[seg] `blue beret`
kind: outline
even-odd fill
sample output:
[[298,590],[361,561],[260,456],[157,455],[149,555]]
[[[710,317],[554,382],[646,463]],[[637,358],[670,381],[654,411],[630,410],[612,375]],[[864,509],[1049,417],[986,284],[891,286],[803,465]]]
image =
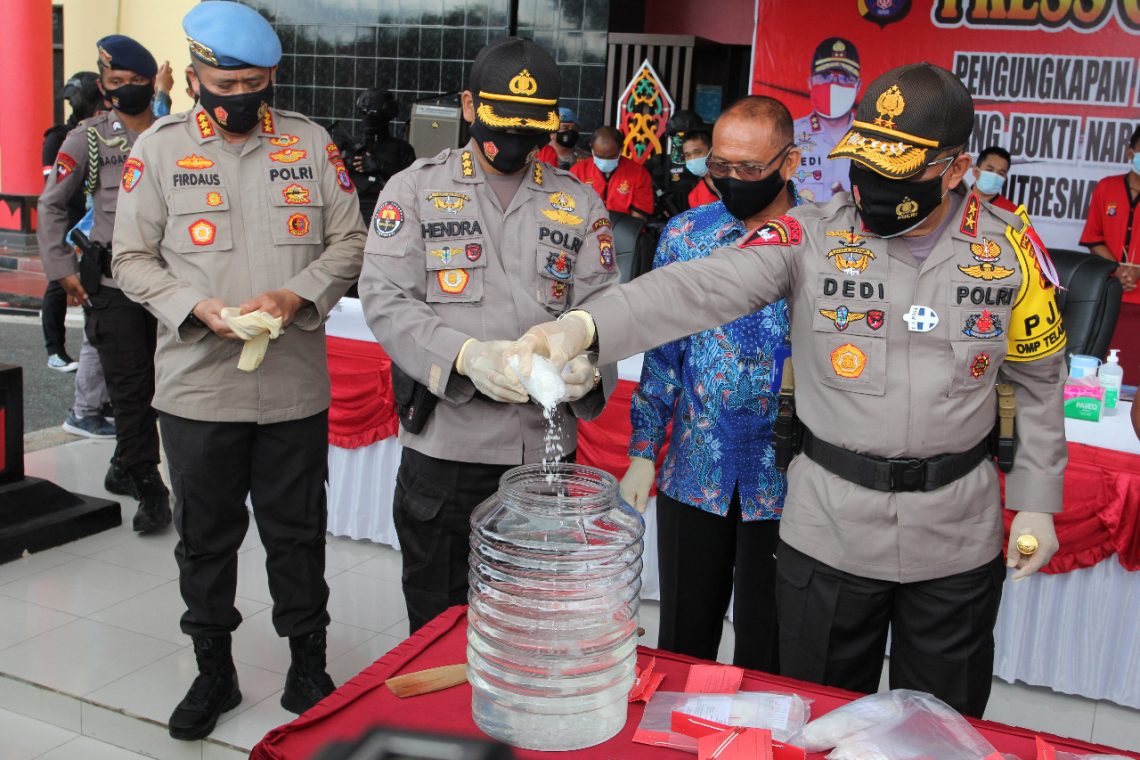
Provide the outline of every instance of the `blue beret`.
[[155,78],[157,71],[157,64],[155,59],[148,50],[132,38],[122,35],[112,35],[104,37],[97,42],[97,47],[100,63],[107,68],[131,71],[148,78]]
[[206,0],[194,6],[183,19],[183,28],[190,45],[190,52],[194,58],[216,68],[231,69],[254,67],[271,68],[279,63],[282,53],[280,41],[269,22],[255,10],[243,4],[226,0]]
[[576,124],[580,124],[577,115],[572,109],[562,107],[558,109],[559,118],[561,122],[564,122]]

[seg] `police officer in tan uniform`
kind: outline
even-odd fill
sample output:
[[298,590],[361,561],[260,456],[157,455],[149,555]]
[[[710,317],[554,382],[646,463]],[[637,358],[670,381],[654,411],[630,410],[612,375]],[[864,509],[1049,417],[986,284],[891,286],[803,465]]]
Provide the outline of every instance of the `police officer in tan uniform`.
[[[171,519],[168,491],[158,471],[159,441],[155,413],[151,405],[154,388],[155,319],[145,309],[128,299],[110,273],[110,247],[121,178],[125,175],[133,182],[134,168],[127,157],[137,137],[155,121],[151,109],[157,65],[152,55],[134,39],[114,34],[98,41],[99,87],[112,109],[86,120],[68,134],[57,155],[53,170],[38,201],[39,222],[37,240],[47,279],[58,281],[67,293],[70,304],[84,306],[86,337],[98,352],[115,415],[116,448],[103,483],[108,491],[140,499],[132,528],[144,533],[167,527]],[[91,292],[79,281],[77,257],[64,241],[68,228],[68,201],[82,187],[86,187],[93,210],[93,224],[89,237],[95,248],[86,254],[97,271],[86,280]]]
[[[136,173],[124,175],[115,239],[114,272],[128,296],[145,305],[160,320],[155,397],[175,495],[176,555],[186,609],[181,627],[193,640],[200,675],[170,718],[169,733],[180,740],[207,736],[221,713],[242,701],[229,646],[242,617],[235,607],[238,551],[248,528],[247,493],[265,551],[275,630],[288,639],[292,659],[280,704],[293,712],[303,712],[335,688],[325,669],[328,587],[323,576],[325,565],[328,379],[323,322],[329,310],[358,276],[364,235],[357,199],[345,166],[326,131],[300,114],[271,108],[274,70],[282,51],[273,29],[255,10],[231,1],[198,4],[184,17],[200,104],[189,112],[165,117],[137,142],[128,163]],[[259,368],[247,372],[237,368],[243,346],[220,311],[227,306],[280,319],[285,329],[268,347]]]
[[[380,196],[371,224],[359,288],[369,326],[401,371],[418,383],[419,410],[434,408],[426,421],[402,418],[400,440],[404,447],[394,501],[394,520],[403,555],[403,589],[413,632],[451,605],[466,603],[470,512],[497,489],[500,476],[512,466],[542,461],[545,453],[543,409],[532,403],[514,375],[497,361],[508,341],[532,326],[588,302],[618,282],[609,217],[598,195],[565,172],[531,157],[558,127],[559,72],[549,54],[531,41],[505,37],[480,50],[473,65],[462,105],[473,136],[468,145],[420,160],[391,179]],[[614,367],[600,377],[586,356],[575,356],[564,375],[571,389],[562,416],[559,450],[570,455],[576,447],[576,420],[597,417],[617,380]]]
[[[859,691],[875,691],[891,626],[890,686],[931,692],[965,714],[981,716],[988,698],[993,665],[993,630],[1003,581],[1001,504],[996,468],[986,447],[996,412],[995,382],[1014,386],[1020,449],[1006,480],[1006,505],[1016,511],[1005,560],[1017,580],[1043,567],[1057,548],[1051,514],[1060,510],[1066,451],[1061,405],[1065,336],[1054,299],[1055,270],[1026,218],[950,192],[970,166],[965,146],[972,128],[973,99],[949,71],[923,63],[893,69],[871,84],[849,132],[830,155],[850,159],[853,193],[839,193],[827,205],[800,207],[759,227],[737,247],[656,271],[558,322],[534,327],[516,348],[525,374],[532,351],[549,354],[556,365],[596,341],[601,361],[611,361],[745,314],[783,297],[789,298],[798,408],[805,429],[803,453],[791,462],[778,554],[781,674]],[[699,298],[699,308],[679,309],[676,304]]]

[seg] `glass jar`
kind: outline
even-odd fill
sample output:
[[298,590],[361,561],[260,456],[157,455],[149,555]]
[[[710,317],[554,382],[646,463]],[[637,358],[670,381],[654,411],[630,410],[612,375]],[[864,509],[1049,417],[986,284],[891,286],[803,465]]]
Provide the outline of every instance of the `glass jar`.
[[639,513],[619,498],[616,479],[600,469],[561,462],[553,465],[528,465],[512,469],[503,475],[498,492],[472,512],[467,657],[474,721],[486,734],[517,747],[538,750],[570,750],[593,746],[615,736],[625,725],[628,695],[634,675],[644,523]]

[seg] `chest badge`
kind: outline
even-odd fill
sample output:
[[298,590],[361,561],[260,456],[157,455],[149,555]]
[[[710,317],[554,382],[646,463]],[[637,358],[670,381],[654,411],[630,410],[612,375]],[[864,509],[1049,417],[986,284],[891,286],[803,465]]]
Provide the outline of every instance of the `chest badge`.
[[909,331],[914,332],[924,333],[932,331],[939,324],[939,317],[933,308],[927,306],[917,305],[912,305],[908,311],[903,315],[903,320],[907,323]]
[[831,352],[830,357],[833,370],[838,376],[851,379],[855,379],[861,376],[867,365],[867,355],[854,344],[848,343],[838,347]]
[[442,270],[437,273],[437,280],[443,292],[453,295],[461,294],[467,286],[470,278],[469,274],[466,270],[460,269],[453,269],[449,270]]
[[827,230],[827,236],[837,238],[844,244],[839,247],[832,249],[826,254],[839,271],[849,276],[857,276],[866,270],[870,262],[875,259],[875,254],[871,251],[864,248],[866,236],[855,233],[853,228],[846,230]]
[[877,309],[871,309],[866,312],[866,318],[868,326],[871,330],[877,331],[882,327],[885,321],[885,314],[883,310]]
[[969,370],[972,378],[979,379],[984,375],[990,365],[990,357],[985,353],[980,352],[973,357]]
[[548,219],[556,223],[568,226],[575,226],[582,223],[583,219],[573,213],[576,208],[576,202],[572,195],[561,191],[549,194],[548,199],[552,209],[542,209],[542,214]]
[[192,243],[197,246],[206,246],[210,245],[214,242],[216,234],[216,226],[203,218],[190,225],[189,232]]
[[278,147],[288,147],[297,144],[300,139],[298,136],[286,134],[283,134],[269,139],[269,143]]
[[376,210],[373,222],[376,233],[381,237],[388,238],[394,236],[402,226],[404,219],[401,207],[394,202],[389,201],[380,205]]
[[307,157],[307,151],[302,149],[288,148],[269,153],[269,157],[273,162],[290,163],[294,163]]
[[288,232],[295,237],[302,237],[308,235],[310,228],[310,221],[307,215],[302,213],[294,213],[288,219],[287,224]]
[[631,187],[628,181],[623,181],[616,189],[618,193],[624,195],[628,195],[631,191]]
[[837,330],[842,332],[846,330],[851,323],[862,320],[867,317],[867,313],[851,312],[846,305],[842,305],[833,310],[820,309],[819,313],[834,323]]
[[445,266],[449,264],[456,257],[461,253],[460,249],[447,246],[442,247],[444,248],[430,250],[429,253],[432,257],[439,258]]
[[207,205],[213,207],[221,206],[224,201],[223,197],[220,192],[212,191],[207,193],[206,200]]
[[286,204],[293,205],[308,205],[310,202],[310,192],[307,188],[295,183],[286,187],[281,191]]
[[467,194],[448,192],[432,192],[426,198],[432,202],[436,210],[452,215],[456,215],[471,199]]
[[983,310],[979,313],[969,315],[964,326],[963,333],[969,337],[981,339],[994,338],[1003,334],[1003,330],[1000,316],[994,314],[988,310]]
[[559,252],[549,254],[545,268],[547,272],[557,279],[562,281],[569,280],[572,275],[573,264],[568,255],[564,250]]
[[195,154],[190,154],[180,159],[176,162],[177,166],[185,169],[198,170],[209,168],[215,165],[214,161],[205,157]]
[[987,281],[1000,280],[1008,277],[1015,273],[1013,269],[1000,266],[996,264],[1001,254],[1001,249],[998,244],[983,237],[982,243],[974,243],[970,244],[971,253],[977,263],[969,266],[958,265],[958,270],[970,277]]
[[467,259],[472,262],[477,262],[481,258],[483,251],[482,244],[478,243],[470,243],[465,245],[465,254]]

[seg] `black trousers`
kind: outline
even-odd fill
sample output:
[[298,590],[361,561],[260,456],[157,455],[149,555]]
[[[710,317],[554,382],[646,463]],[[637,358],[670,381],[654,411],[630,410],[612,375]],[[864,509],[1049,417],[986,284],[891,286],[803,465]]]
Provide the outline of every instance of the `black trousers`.
[[58,281],[53,280],[48,282],[42,299],[41,310],[41,319],[46,351],[49,356],[53,354],[66,353],[65,323],[67,304],[67,295]]
[[497,491],[500,477],[513,466],[457,462],[437,459],[404,447],[398,472],[393,507],[393,518],[402,554],[402,584],[412,633],[452,605],[466,604],[468,587],[469,521],[473,509]]
[[900,583],[870,579],[842,572],[781,543],[778,550],[779,599],[781,675],[862,692],[875,692],[878,688],[889,626],[891,634],[890,687],[929,692],[963,714],[981,718],[990,694],[994,655],[993,632],[1006,571],[1001,557],[967,572],[922,582]]
[[734,590],[733,619],[735,634],[734,666],[778,673],[778,633],[775,594],[775,555],[779,526],[779,520],[742,521],[739,494],[734,495],[728,515],[723,517],[678,501],[659,491],[657,498],[657,525],[661,594],[659,648],[710,660],[717,659],[724,617]]
[[157,324],[156,319],[142,306],[132,301],[119,289],[103,286],[91,299],[92,307],[85,309],[87,338],[98,352],[110,398],[114,407],[117,433],[115,455],[126,469],[141,465],[156,465],[160,461],[158,432],[155,412],[151,405],[154,393],[154,360]]
[[247,493],[251,498],[257,528],[267,555],[266,561],[274,627],[280,636],[297,636],[325,629],[330,621],[327,609],[329,590],[324,577],[327,516],[326,496],[328,415],[326,411],[308,418],[272,424],[209,422],[191,420],[162,413],[160,419],[174,498],[174,523],[180,539],[175,549],[181,591],[187,609],[180,626],[187,635],[215,636],[235,631],[242,619],[234,604],[237,584],[238,552],[248,527]]

